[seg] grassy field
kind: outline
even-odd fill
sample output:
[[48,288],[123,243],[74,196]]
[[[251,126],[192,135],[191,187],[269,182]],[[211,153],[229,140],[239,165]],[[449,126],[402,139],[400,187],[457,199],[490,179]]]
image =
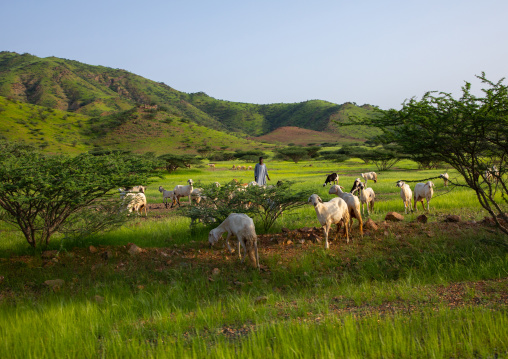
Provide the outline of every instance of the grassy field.
[[[262,269],[259,273],[219,246],[210,249],[207,244],[208,228],[201,226],[190,232],[189,219],[179,216],[179,210],[164,209],[158,187],[172,188],[192,178],[199,185],[217,181],[223,183],[235,178],[247,183],[253,179],[252,171],[231,171],[232,165],[253,165],[239,162],[217,163],[215,171],[206,167],[180,170],[148,185],[147,197],[150,205],[148,218],[136,218],[119,230],[71,242],[55,236],[49,248],[58,252],[48,256],[29,249],[19,232],[0,222],[0,356],[9,358],[112,357],[202,358],[261,357],[435,358],[491,358],[508,356],[508,253],[488,242],[502,237],[494,228],[478,223],[487,213],[479,206],[473,193],[465,189],[445,189],[441,180],[435,180],[436,187],[427,224],[414,222],[418,213],[407,215],[401,223],[383,223],[387,211],[404,211],[395,180],[414,180],[434,177],[447,170],[417,171],[415,163],[403,160],[392,170],[379,173],[377,184],[370,183],[378,198],[371,217],[381,229],[367,230],[361,238],[355,222],[350,243],[340,240],[331,242],[330,250],[305,238],[298,228],[319,226],[313,207],[309,205],[288,213],[267,233],[258,232]],[[360,173],[376,169],[353,160],[338,164],[316,161],[297,164],[267,160],[272,184],[281,179],[298,181],[294,188],[312,188],[325,200],[333,197],[322,185],[327,173],[338,172],[341,183],[348,191]],[[66,284],[52,288],[42,284],[49,279],[62,279]],[[459,223],[445,223],[447,214],[459,214],[463,220]],[[130,242],[144,249],[138,255],[129,255]],[[448,170],[451,178],[457,177],[453,171]]]

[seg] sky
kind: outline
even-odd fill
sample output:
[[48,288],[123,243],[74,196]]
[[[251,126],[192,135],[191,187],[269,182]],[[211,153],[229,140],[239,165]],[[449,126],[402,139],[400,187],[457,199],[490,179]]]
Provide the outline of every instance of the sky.
[[481,85],[474,77],[484,71],[489,79],[496,81],[508,75],[508,1],[484,0],[371,1],[367,0],[349,1],[251,0],[109,1],[3,0],[0,4],[0,50],[31,54],[41,57],[53,56],[75,60],[85,63],[123,69],[188,93],[202,91],[217,99],[261,104],[301,102],[318,99],[340,104],[347,102],[376,105],[384,109],[399,108],[405,99],[422,96],[426,91],[435,90],[458,94],[465,81],[472,82],[475,89]]

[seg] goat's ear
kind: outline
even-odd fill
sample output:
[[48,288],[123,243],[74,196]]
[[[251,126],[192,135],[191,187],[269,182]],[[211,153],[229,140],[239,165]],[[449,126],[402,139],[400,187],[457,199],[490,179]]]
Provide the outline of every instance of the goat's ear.
[[322,199],[319,197],[318,196],[318,201],[321,203],[323,203]]

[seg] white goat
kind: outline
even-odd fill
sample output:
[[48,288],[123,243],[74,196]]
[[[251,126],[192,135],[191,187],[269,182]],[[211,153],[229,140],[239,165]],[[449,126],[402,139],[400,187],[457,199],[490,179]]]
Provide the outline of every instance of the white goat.
[[396,187],[400,187],[401,189],[400,195],[403,201],[405,214],[409,213],[411,211],[412,213],[412,207],[411,203],[412,193],[410,186],[403,181],[399,181],[396,183]]
[[444,186],[447,187],[449,179],[449,175],[446,173],[442,174],[441,174],[438,176],[444,180]]
[[202,194],[203,189],[201,188],[194,188],[191,193],[192,200],[193,198],[198,205],[201,201],[203,197]]
[[431,199],[433,195],[433,189],[434,185],[433,182],[429,181],[426,183],[418,183],[415,185],[414,194],[414,207],[416,212],[417,210],[417,203],[421,201],[423,209],[425,209],[423,202],[424,197],[425,198],[427,203],[427,211],[430,211],[430,206],[429,204]]
[[133,209],[139,216],[141,211],[144,207],[145,212],[145,216],[147,216],[147,202],[146,197],[144,193],[127,193],[124,198],[124,204],[126,205],[126,209],[130,213],[132,213]]
[[245,252],[249,257],[254,267],[260,268],[257,241],[257,237],[253,220],[245,214],[231,213],[219,226],[209,232],[208,240],[209,238],[210,247],[221,238],[223,233],[227,232],[226,244],[231,254],[232,250],[229,244],[229,240],[232,236],[236,236],[238,241],[238,254],[241,261],[243,262],[241,255],[241,245]]
[[366,173],[361,173],[361,175],[365,180],[366,185],[368,181],[369,180],[374,180],[375,183],[377,183],[377,176],[376,172],[370,172]]
[[327,202],[323,202],[321,198],[316,194],[314,194],[309,197],[308,202],[313,204],[316,212],[317,218],[324,230],[325,240],[325,249],[329,248],[328,238],[330,229],[333,224],[337,224],[337,230],[336,239],[338,236],[341,221],[345,223],[345,235],[347,239],[347,243],[349,243],[349,211],[346,202],[340,198],[334,198]]
[[163,204],[164,202],[166,209],[168,206],[168,199],[170,199],[172,203],[174,195],[174,191],[169,191],[165,190],[162,186],[159,186],[159,192],[161,192],[163,197]]
[[120,188],[118,190],[120,193],[120,197],[123,199],[127,193],[146,193],[146,188],[148,187],[139,185],[139,186],[128,187]]
[[[357,189],[359,193],[359,198],[361,203],[362,211],[362,216],[364,213],[364,206],[366,203],[367,211],[367,212],[370,216],[370,211],[373,211],[375,198],[375,193],[373,189],[371,187],[365,188],[366,184],[360,182]],[[370,206],[370,210],[369,212],[369,208]]]
[[174,206],[175,202],[176,201],[180,207],[180,201],[178,200],[182,197],[189,197],[189,204],[192,204],[191,199],[191,194],[193,190],[193,182],[191,178],[187,181],[190,185],[179,185],[175,186],[174,190],[173,202],[171,208]]
[[350,224],[350,228],[352,228],[353,217],[357,219],[359,223],[359,227],[360,233],[363,237],[363,223],[360,211],[360,200],[355,196],[347,192],[343,192],[343,187],[338,185],[334,185],[329,189],[329,194],[335,194],[346,202],[348,206],[349,210]]

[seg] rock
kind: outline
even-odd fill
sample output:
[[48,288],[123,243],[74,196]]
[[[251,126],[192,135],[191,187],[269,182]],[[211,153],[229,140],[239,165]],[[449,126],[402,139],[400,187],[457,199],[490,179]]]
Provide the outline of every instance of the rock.
[[258,305],[256,304],[262,304],[267,302],[268,298],[267,296],[260,296],[256,298],[255,297],[254,304]]
[[50,259],[56,257],[58,254],[58,250],[46,250],[48,251],[43,251],[41,255],[41,258],[46,259]]
[[47,280],[43,283],[46,285],[50,287],[54,290],[57,290],[61,288],[65,283],[65,281],[61,279],[55,279],[53,280]]
[[312,228],[304,227],[297,230],[300,231],[298,232],[305,233],[312,232],[313,230]]
[[113,258],[113,252],[109,250],[106,251],[101,254],[101,257],[106,260]]
[[364,228],[366,229],[370,229],[375,231],[378,230],[379,227],[378,226],[370,217],[364,224]]
[[134,244],[132,244],[128,250],[128,253],[132,256],[137,255],[143,252],[143,249]]
[[288,233],[291,231],[287,228],[284,227],[281,229],[283,233]]
[[89,248],[89,252],[93,254],[97,253],[98,249],[97,251],[97,248],[92,245],[90,245]]
[[293,243],[293,241],[289,240],[285,243],[288,245],[294,244]]
[[404,220],[404,216],[396,212],[388,212],[385,218],[386,221],[402,221]]
[[427,223],[428,219],[426,215],[424,214],[420,215],[416,218],[416,220],[417,222],[422,223]]
[[314,243],[320,243],[322,242],[322,238],[316,235],[312,235],[310,238],[310,240]]
[[104,302],[104,297],[103,297],[99,295],[95,295],[94,298],[94,299],[98,304],[99,302],[99,304]]
[[216,276],[220,274],[220,272],[221,272],[219,268],[214,268],[212,271],[212,275]]
[[456,223],[461,221],[461,217],[457,215],[448,215],[445,219],[444,221],[447,222],[452,222]]

